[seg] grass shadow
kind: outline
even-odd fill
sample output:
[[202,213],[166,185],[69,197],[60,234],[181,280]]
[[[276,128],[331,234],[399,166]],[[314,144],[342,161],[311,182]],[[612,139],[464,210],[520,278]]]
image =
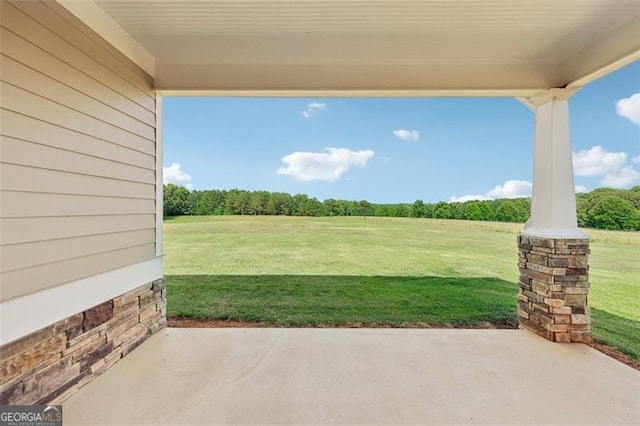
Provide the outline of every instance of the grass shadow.
[[640,322],[627,318],[621,317],[603,310],[591,307],[592,323],[592,336],[595,341],[602,344],[616,348],[627,355],[636,360],[640,360]]
[[279,326],[339,326],[358,325],[406,327],[482,327],[517,328],[517,314],[516,303],[517,285],[497,278],[478,277],[460,278],[429,276],[342,276],[320,275],[167,275],[167,316],[203,320],[221,320],[259,322]]

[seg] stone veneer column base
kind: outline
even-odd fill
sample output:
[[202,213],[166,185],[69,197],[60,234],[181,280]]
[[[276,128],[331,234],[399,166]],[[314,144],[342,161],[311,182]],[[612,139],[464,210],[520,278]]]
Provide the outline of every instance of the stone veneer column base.
[[59,402],[106,370],[138,346],[150,336],[166,325],[166,292],[164,280],[160,279],[140,287],[85,311],[67,318],[13,342],[0,347],[0,405],[33,404],[50,404]]
[[539,237],[518,235],[520,277],[519,281],[518,310],[520,327],[530,330],[554,342],[576,342],[587,343],[591,342],[590,325],[590,313],[588,305],[588,265],[589,239],[568,239]]

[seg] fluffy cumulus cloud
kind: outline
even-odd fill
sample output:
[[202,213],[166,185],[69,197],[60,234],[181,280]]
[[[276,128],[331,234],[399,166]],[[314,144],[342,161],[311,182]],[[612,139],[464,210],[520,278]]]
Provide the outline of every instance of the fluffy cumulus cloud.
[[[631,186],[640,183],[640,174],[629,162],[627,153],[623,152],[609,152],[600,146],[595,146],[587,150],[583,150],[573,154],[573,160],[574,174],[577,176],[602,176],[601,184],[605,186],[621,188]],[[633,158],[630,163],[637,163],[638,158]]]
[[573,154],[573,160],[574,174],[577,176],[595,176],[608,174],[620,169],[627,161],[627,154],[623,152],[616,152],[618,153],[609,152],[600,146],[595,146],[587,150],[583,150]]
[[169,167],[163,166],[163,183],[166,184],[171,183],[179,185],[184,185],[192,179],[191,175],[190,175],[182,170],[180,163],[172,163]]
[[487,196],[493,198],[514,198],[527,197],[531,196],[532,187],[532,183],[528,181],[516,180],[510,180],[501,185],[495,186],[492,190],[487,193]]
[[326,148],[326,152],[321,153],[305,152],[295,152],[282,158],[283,166],[278,169],[277,173],[281,175],[288,175],[299,181],[327,181],[331,182],[336,181],[353,166],[365,167],[367,163],[374,155],[374,151],[368,150],[353,151],[346,148]]
[[616,102],[616,110],[617,114],[629,120],[635,124],[640,125],[640,93],[635,93],[629,97],[621,99]]
[[418,141],[420,136],[418,130],[413,130],[399,129],[393,131],[393,135],[398,138],[405,141]]
[[328,104],[324,103],[313,102],[308,104],[306,108],[301,112],[302,116],[306,118],[309,118],[317,114],[321,111],[323,111],[327,109],[327,105]]
[[[515,198],[530,197],[532,193],[532,183],[528,181],[516,180],[509,180],[502,185],[498,185],[483,195],[478,194],[474,195],[466,195],[458,197],[454,196],[450,197],[450,202],[458,202],[462,203],[475,200],[492,200],[498,198]],[[577,185],[575,188],[575,193],[585,192],[589,191],[586,187]]]
[[531,196],[532,187],[532,183],[528,181],[516,180],[508,180],[502,185],[498,185],[483,195],[466,195],[458,197],[454,196],[450,197],[450,202],[464,202],[474,200],[492,200],[498,198],[514,198],[527,197]]
[[[635,164],[640,164],[640,156],[630,159],[626,152],[610,152],[600,146],[595,146],[589,149],[573,153],[573,164],[575,176],[600,177],[600,185],[608,187],[625,188],[640,184],[640,172],[636,168]],[[458,197],[454,196],[450,198],[450,202],[464,202],[472,200],[487,200],[499,198],[515,198],[532,196],[532,182],[517,180],[509,180],[502,185],[498,185],[491,190],[484,194],[472,195],[466,195]],[[585,186],[577,185],[575,189],[576,193],[589,191]]]
[[605,186],[619,188],[629,187],[636,184],[640,184],[640,173],[631,166],[626,166],[615,172],[605,175],[601,182]]

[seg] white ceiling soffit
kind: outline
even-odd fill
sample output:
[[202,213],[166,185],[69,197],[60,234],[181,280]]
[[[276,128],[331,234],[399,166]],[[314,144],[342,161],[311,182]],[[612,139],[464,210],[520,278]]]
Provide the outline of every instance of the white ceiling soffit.
[[[156,89],[176,93],[241,94],[245,92],[302,95],[307,94],[395,95],[402,94],[450,96],[530,96],[547,88],[583,85],[640,57],[640,1],[634,0],[209,0],[196,1],[147,0],[93,0],[101,11],[155,58]],[[63,5],[77,0],[60,0]]]

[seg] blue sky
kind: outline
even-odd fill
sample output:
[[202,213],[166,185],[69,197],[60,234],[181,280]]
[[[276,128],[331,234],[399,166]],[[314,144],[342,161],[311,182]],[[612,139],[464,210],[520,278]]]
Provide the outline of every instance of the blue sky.
[[[429,202],[526,196],[531,194],[534,115],[524,105],[512,98],[189,98],[166,97],[164,101],[164,180],[195,189],[241,189],[308,194],[321,200],[328,198],[369,201],[382,203],[411,202],[420,199]],[[571,128],[574,157],[575,183],[580,191],[603,186],[626,188],[640,184],[640,63],[636,62],[581,89],[570,101]]]

